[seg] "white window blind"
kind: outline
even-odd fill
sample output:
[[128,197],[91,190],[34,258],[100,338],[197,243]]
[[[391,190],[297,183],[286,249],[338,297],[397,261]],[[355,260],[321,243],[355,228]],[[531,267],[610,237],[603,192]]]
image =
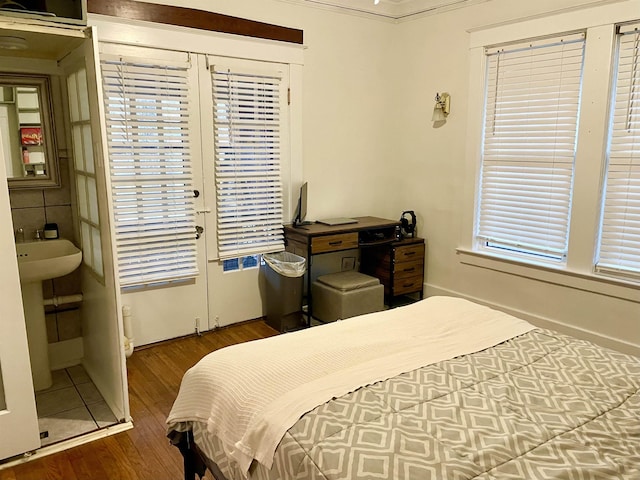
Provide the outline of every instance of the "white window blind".
[[583,60],[584,52],[584,35],[576,34],[560,38],[546,39],[531,43],[487,50],[487,76],[485,114],[480,193],[476,237],[479,247],[495,249],[533,259],[560,262],[565,260],[567,249]]
[[285,95],[283,91],[282,74],[278,72],[261,73],[244,71],[215,64],[211,69],[214,108],[215,170],[216,188],[218,255],[223,259],[283,250],[283,193],[281,177],[281,157],[282,105]]
[[605,192],[602,217],[599,250],[596,266],[597,270],[623,276],[628,275],[640,279],[640,30],[640,24],[620,29],[617,59],[617,71],[613,101]]
[[113,201],[120,282],[122,286],[141,285],[194,277],[197,275],[194,200],[189,138],[188,64],[167,64],[136,58],[102,55],[101,59]]

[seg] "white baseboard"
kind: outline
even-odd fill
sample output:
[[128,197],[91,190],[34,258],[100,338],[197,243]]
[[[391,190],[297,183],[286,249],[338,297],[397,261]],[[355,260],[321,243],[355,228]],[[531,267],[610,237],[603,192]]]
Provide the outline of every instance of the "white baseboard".
[[49,344],[49,357],[51,370],[57,370],[81,364],[84,354],[84,349],[82,337]]
[[502,311],[527,321],[536,326],[542,328],[546,328],[579,338],[590,341],[594,343],[623,353],[640,356],[640,346],[619,339],[578,327],[559,321],[536,315],[527,312],[484,300],[455,291],[430,284],[425,284],[425,297],[440,295],[459,297]]

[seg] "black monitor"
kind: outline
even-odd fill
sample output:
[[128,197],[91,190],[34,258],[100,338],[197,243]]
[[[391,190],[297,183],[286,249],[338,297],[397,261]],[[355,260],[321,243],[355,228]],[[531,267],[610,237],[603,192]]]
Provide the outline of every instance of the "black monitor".
[[303,225],[308,225],[314,222],[305,221],[307,210],[307,191],[308,185],[305,181],[300,188],[300,192],[296,210],[295,216],[293,220],[293,226],[295,227]]

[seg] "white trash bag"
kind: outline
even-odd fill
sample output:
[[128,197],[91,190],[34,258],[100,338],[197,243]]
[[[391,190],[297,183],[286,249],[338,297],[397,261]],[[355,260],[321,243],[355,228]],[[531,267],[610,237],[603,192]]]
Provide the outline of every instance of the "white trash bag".
[[306,258],[302,257],[289,252],[284,251],[282,252],[263,254],[263,258],[268,265],[277,273],[287,277],[299,277],[305,274]]

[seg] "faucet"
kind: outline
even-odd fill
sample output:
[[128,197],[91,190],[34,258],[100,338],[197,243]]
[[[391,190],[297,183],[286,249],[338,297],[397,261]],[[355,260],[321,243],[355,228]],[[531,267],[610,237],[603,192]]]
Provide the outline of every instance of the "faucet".
[[25,241],[24,230],[22,227],[20,227],[16,230],[15,235],[15,239],[16,243],[20,243]]
[[34,237],[35,240],[42,240],[43,238],[42,230],[36,230]]

